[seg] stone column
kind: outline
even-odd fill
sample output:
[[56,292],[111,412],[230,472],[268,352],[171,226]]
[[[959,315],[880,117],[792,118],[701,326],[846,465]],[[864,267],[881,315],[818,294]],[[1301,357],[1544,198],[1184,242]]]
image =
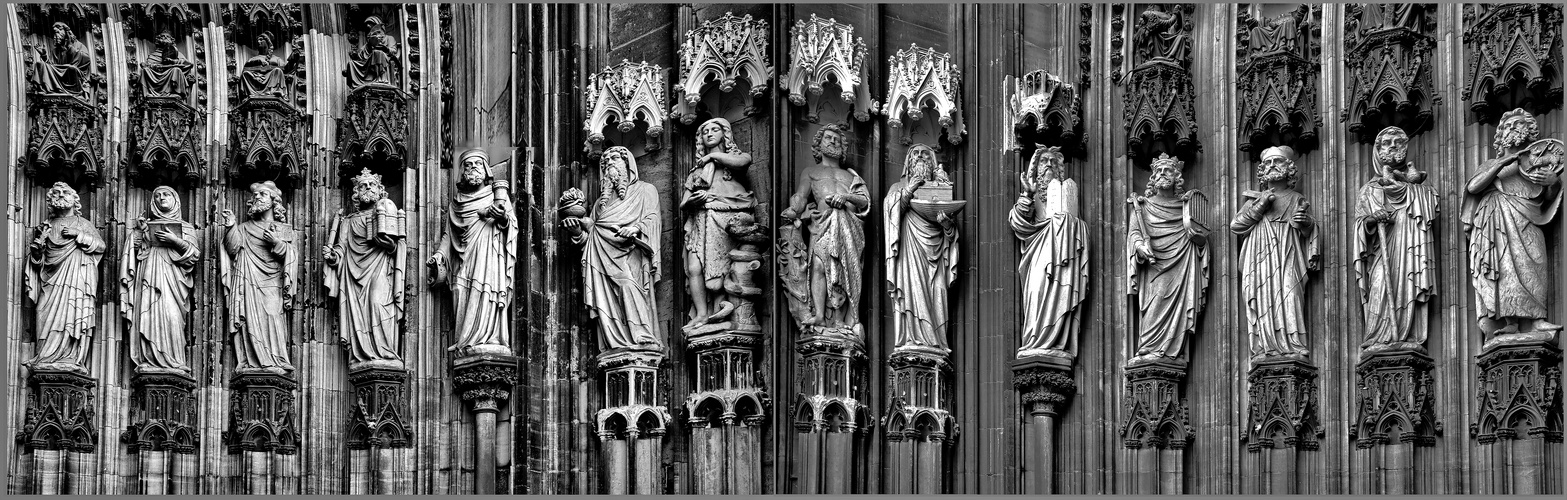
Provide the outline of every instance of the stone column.
[[842,336],[809,335],[797,342],[796,349],[802,358],[798,381],[799,405],[795,408],[796,446],[793,468],[798,482],[793,494],[847,494],[854,483],[854,461],[864,458],[857,454],[860,433],[867,428],[862,394],[864,363],[867,358],[863,345]]
[[1482,494],[1560,494],[1562,490],[1562,389],[1561,352],[1555,332],[1530,332],[1500,336],[1485,343],[1477,360],[1480,371],[1476,386],[1479,405],[1470,426],[1470,436],[1477,443],[1475,459],[1476,484],[1474,492]]
[[1299,494],[1305,484],[1302,480],[1314,477],[1304,456],[1319,449],[1324,432],[1318,414],[1320,405],[1316,385],[1319,370],[1307,360],[1269,358],[1253,362],[1248,374],[1249,400],[1246,429],[1241,439],[1249,453],[1242,463],[1242,492],[1256,494]]
[[1029,417],[1024,439],[1028,452],[1025,456],[1023,492],[1027,494],[1054,494],[1055,428],[1057,416],[1065,412],[1076,390],[1071,371],[1071,360],[1057,357],[1043,356],[1033,356],[1015,360],[1012,364],[1013,384]]
[[947,447],[956,436],[955,420],[950,413],[950,380],[952,368],[947,356],[921,351],[896,351],[889,357],[888,365],[891,370],[892,408],[884,418],[888,444],[886,457],[889,474],[886,479],[885,491],[889,493],[918,494],[937,494],[945,492],[945,471],[949,468]]
[[475,476],[476,486],[474,492],[480,495],[497,493],[496,470],[496,415],[510,398],[513,388],[516,384],[517,358],[508,351],[504,353],[481,353],[458,359],[452,362],[454,386],[464,401],[468,401],[475,418],[476,443],[475,454],[476,471]]
[[411,447],[412,433],[405,419],[409,412],[407,391],[403,388],[409,373],[406,369],[371,365],[349,370],[349,379],[354,388],[354,403],[350,413],[347,443],[350,466],[348,482],[349,494],[405,494],[411,491],[410,471],[401,470],[398,464]]

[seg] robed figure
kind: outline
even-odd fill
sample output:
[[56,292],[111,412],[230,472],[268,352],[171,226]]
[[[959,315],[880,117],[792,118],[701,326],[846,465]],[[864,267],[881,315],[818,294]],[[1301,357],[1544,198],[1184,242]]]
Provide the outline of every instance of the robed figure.
[[270,33],[263,32],[256,37],[255,46],[257,53],[245,61],[239,80],[245,96],[252,97],[268,96],[281,97],[284,92],[285,77],[284,73],[285,61],[273,53],[274,47],[273,39]]
[[780,215],[787,223],[779,229],[779,256],[785,288],[791,312],[803,329],[817,333],[829,333],[858,341],[862,341],[863,328],[859,320],[859,304],[862,287],[865,240],[863,219],[870,213],[871,201],[863,178],[842,163],[846,151],[847,128],[839,123],[822,126],[815,136],[812,145],[814,164],[802,169],[788,206]]
[[405,253],[404,213],[388,198],[380,176],[366,170],[354,178],[352,200],[358,210],[349,214],[338,213],[332,222],[323,253],[324,281],[329,296],[339,301],[338,324],[340,338],[348,350],[351,368],[373,363],[395,369],[403,367],[400,352],[400,327],[405,311]]
[[83,85],[91,64],[88,47],[78,39],[68,25],[62,22],[57,22],[52,25],[52,38],[50,47],[37,47],[37,59],[32,62],[30,80],[34,91],[45,94],[70,94],[75,95],[84,93]]
[[1439,214],[1438,197],[1435,189],[1422,183],[1427,176],[1407,161],[1408,137],[1401,128],[1389,127],[1379,132],[1375,140],[1376,175],[1358,190],[1352,247],[1365,331],[1360,347],[1367,352],[1392,349],[1423,352],[1428,330],[1428,303],[1437,295],[1434,226]]
[[24,277],[27,297],[35,308],[36,352],[26,364],[34,371],[70,371],[87,374],[86,362],[96,323],[98,284],[98,266],[107,245],[92,223],[80,215],[81,206],[78,194],[68,184],[56,182],[45,195],[51,216],[38,227],[29,248]]
[[1026,172],[1021,177],[1023,191],[1008,216],[1016,237],[1022,242],[1018,271],[1022,293],[1020,308],[1024,318],[1017,358],[1040,356],[1074,359],[1078,349],[1077,335],[1081,305],[1085,298],[1089,280],[1086,224],[1079,216],[1077,183],[1066,176],[1062,166],[1064,159],[1058,147],[1036,149]]
[[517,220],[509,194],[509,182],[492,178],[486,153],[472,148],[460,156],[461,176],[457,184],[457,191],[447,209],[447,220],[434,252],[426,262],[430,272],[431,285],[445,284],[451,293],[456,324],[454,334],[456,342],[447,350],[462,352],[486,351],[511,354],[508,339],[511,329],[509,311],[514,295],[518,233]]
[[1187,359],[1185,350],[1197,325],[1197,318],[1204,307],[1209,277],[1209,260],[1207,242],[1210,230],[1205,218],[1208,208],[1205,197],[1196,190],[1183,192],[1182,161],[1162,154],[1152,162],[1152,172],[1145,193],[1130,199],[1130,209],[1127,256],[1129,272],[1129,292],[1136,297],[1138,320],[1135,330],[1135,357],[1144,360],[1160,358]]
[[1245,191],[1246,200],[1230,224],[1231,231],[1244,238],[1240,252],[1241,291],[1244,298],[1252,359],[1277,358],[1305,358],[1310,354],[1304,309],[1307,289],[1308,271],[1320,267],[1317,232],[1305,197],[1295,189],[1298,173],[1294,151],[1288,147],[1274,147],[1263,150],[1256,174],[1264,189],[1260,191]]
[[350,64],[345,73],[349,83],[348,88],[353,89],[370,84],[391,85],[394,70],[399,57],[399,45],[396,38],[385,32],[384,24],[378,16],[370,16],[366,21],[367,33],[354,50],[349,54]]
[[[563,218],[562,225],[571,234],[573,242],[582,246],[583,296],[592,315],[599,323],[600,351],[623,350],[663,351],[664,343],[657,312],[655,289],[659,275],[661,224],[659,194],[654,186],[640,179],[635,159],[628,148],[618,146],[607,149],[601,159],[601,194],[588,216]],[[572,198],[562,199],[562,205],[572,205]]]
[[194,65],[177,50],[175,37],[168,31],[162,31],[155,37],[155,47],[141,66],[141,79],[142,91],[148,96],[183,96],[187,94],[189,85],[187,73],[191,71]]
[[730,252],[736,248],[736,239],[731,233],[733,228],[746,226],[755,219],[752,211],[758,202],[755,195],[740,182],[753,158],[736,145],[730,123],[722,118],[715,118],[703,123],[698,129],[696,164],[686,178],[680,207],[687,212],[683,227],[685,234],[684,261],[688,291],[692,300],[692,313],[687,328],[720,321],[731,314],[737,306],[725,294],[725,277],[731,270]]
[[193,288],[192,270],[200,256],[195,227],[183,219],[179,194],[170,186],[159,186],[153,192],[146,216],[138,219],[131,230],[120,266],[121,313],[127,322],[126,339],[136,373],[168,373],[189,374],[187,318],[191,310],[191,296]]
[[1562,203],[1563,195],[1559,183],[1563,170],[1563,143],[1555,138],[1537,141],[1538,127],[1535,118],[1522,108],[1505,113],[1499,123],[1493,144],[1498,156],[1482,164],[1477,174],[1468,181],[1461,220],[1469,237],[1468,258],[1481,330],[1488,336],[1517,333],[1558,331],[1562,326],[1546,321],[1555,277],[1550,264],[1551,255],[1542,227],[1554,219]]
[[[894,351],[922,351],[943,355],[951,352],[946,338],[948,314],[948,288],[957,274],[958,250],[958,231],[948,211],[936,210],[933,216],[913,209],[914,203],[951,201],[952,183],[938,166],[934,149],[926,145],[917,144],[909,148],[901,180],[892,185],[884,199],[886,279],[893,309]],[[927,190],[945,194],[933,200],[923,194]]]
[[224,211],[224,225],[230,226],[224,238],[220,269],[228,297],[229,331],[233,335],[238,372],[285,374],[293,370],[290,349],[291,334],[286,314],[295,293],[298,268],[298,253],[293,247],[296,235],[286,222],[281,190],[270,180],[251,184],[246,220],[235,225],[232,212]]

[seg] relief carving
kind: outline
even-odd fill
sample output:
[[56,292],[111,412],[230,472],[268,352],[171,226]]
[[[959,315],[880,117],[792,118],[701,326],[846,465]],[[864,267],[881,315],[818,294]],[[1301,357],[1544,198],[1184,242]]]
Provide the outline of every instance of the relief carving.
[[[787,81],[782,83],[791,103],[798,106],[807,104],[806,94],[821,95],[825,84],[831,82],[839,87],[841,101],[852,104],[852,114],[857,121],[867,121],[878,107],[864,81],[863,64],[866,54],[864,38],[854,36],[854,26],[831,19],[821,19],[813,13],[809,19],[798,21],[791,31],[791,63]],[[815,112],[811,112],[807,118],[814,123]]]
[[171,373],[189,376],[191,371],[187,350],[188,339],[187,318],[192,308],[193,268],[200,257],[195,226],[183,219],[180,196],[171,186],[160,186],[154,190],[145,216],[137,219],[130,233],[120,265],[120,311],[127,323],[126,334],[136,374]]
[[[49,185],[57,180],[86,186],[96,184],[102,172],[104,148],[103,127],[106,114],[105,67],[102,43],[101,12],[98,7],[80,4],[44,4],[17,7],[18,19],[24,32],[22,57],[26,69],[28,113],[27,144],[24,173],[38,185]],[[89,41],[96,46],[89,50]]]
[[814,137],[812,147],[815,164],[802,169],[788,207],[779,215],[786,223],[779,229],[780,239],[777,253],[790,312],[808,336],[824,336],[863,346],[863,332],[859,317],[865,243],[864,218],[869,214],[871,202],[865,182],[856,171],[843,164],[849,136],[845,125],[829,124],[821,128]]
[[1204,308],[1210,272],[1207,242],[1211,232],[1208,200],[1199,190],[1184,191],[1182,174],[1183,162],[1162,153],[1152,164],[1152,171],[1145,192],[1129,198],[1130,214],[1126,257],[1129,273],[1128,291],[1135,297],[1138,314],[1133,358],[1128,365],[1165,358],[1186,364],[1188,339],[1196,330],[1198,316]]
[[1240,252],[1241,291],[1244,295],[1252,361],[1279,358],[1306,359],[1309,355],[1305,309],[1308,271],[1320,269],[1320,253],[1315,220],[1310,213],[1310,205],[1295,187],[1300,175],[1295,162],[1295,152],[1287,146],[1264,149],[1256,169],[1261,191],[1246,190],[1243,195],[1246,199],[1230,225],[1230,230],[1244,239]]
[[[888,117],[887,125],[894,129],[902,128],[905,115],[910,122],[919,122],[924,116],[924,108],[929,107],[935,112],[937,125],[946,130],[948,141],[953,144],[960,144],[966,131],[958,99],[960,73],[950,54],[912,44],[908,49],[899,49],[888,61],[888,97],[881,113]],[[904,141],[908,144],[908,138],[905,134]]]
[[[768,22],[761,20],[753,20],[752,16],[736,17],[729,12],[720,18],[704,22],[696,28],[688,32],[681,48],[681,82],[676,88],[676,104],[670,115],[688,125],[695,121],[705,85],[716,82],[721,92],[731,92],[741,77],[751,84],[748,93],[753,99],[761,97],[771,83],[773,69],[767,58],[769,31]],[[751,105],[746,111],[747,115],[754,114],[757,108]]]
[[685,246],[682,252],[688,290],[692,303],[689,320],[683,328],[687,336],[716,331],[742,331],[759,333],[761,328],[756,317],[754,301],[761,291],[752,274],[761,267],[758,246],[766,242],[765,228],[757,223],[754,212],[758,199],[746,186],[752,157],[736,145],[730,123],[723,118],[714,118],[702,124],[698,129],[695,166],[685,179],[681,206],[686,215],[684,224]]
[[1079,217],[1078,187],[1075,181],[1067,177],[1060,148],[1037,148],[1027,169],[1020,177],[1022,191],[1009,214],[1009,222],[1014,233],[1021,242],[1021,257],[1017,267],[1022,291],[1020,307],[1023,313],[1023,322],[1017,358],[1048,357],[1073,361],[1078,351],[1078,321],[1089,283],[1087,251],[1088,236],[1086,223]]
[[1428,304],[1436,294],[1436,277],[1434,225],[1439,215],[1438,196],[1434,187],[1423,184],[1428,175],[1408,161],[1408,136],[1398,127],[1388,127],[1379,133],[1375,141],[1376,159],[1375,176],[1360,188],[1357,197],[1353,246],[1355,272],[1363,308],[1365,330],[1361,348],[1364,353],[1389,350],[1425,352],[1424,344],[1428,333]]
[[583,130],[589,135],[584,150],[594,159],[603,154],[605,138],[602,130],[609,125],[616,125],[616,130],[623,134],[631,133],[636,127],[635,119],[646,123],[647,150],[659,149],[659,140],[664,131],[665,116],[665,77],[662,68],[655,64],[644,62],[634,63],[624,60],[620,64],[606,68],[602,71],[589,77],[589,85],[585,92],[584,109],[588,114]]
[[[662,230],[660,195],[653,185],[641,179],[635,159],[628,148],[617,146],[606,151],[601,160],[601,195],[587,217],[563,217],[562,225],[572,237],[572,242],[583,246],[582,262],[584,281],[583,296],[592,315],[598,319],[600,351],[605,353],[635,350],[664,352],[664,343],[654,286],[659,279],[660,245]],[[559,206],[574,212],[583,202],[581,190],[572,189],[563,194]]]
[[887,290],[891,296],[893,317],[894,353],[922,354],[944,360],[951,350],[947,341],[948,288],[957,275],[958,256],[956,215],[966,205],[966,201],[953,199],[953,184],[938,163],[935,149],[925,144],[916,144],[908,150],[901,179],[890,187],[883,201]]
[[1537,115],[1562,107],[1563,89],[1561,76],[1563,7],[1559,4],[1544,3],[1538,4],[1518,3],[1514,4],[1465,4],[1464,9],[1464,50],[1469,55],[1467,63],[1468,76],[1461,97],[1470,103],[1470,109],[1482,122],[1495,122],[1508,109],[1523,108]]
[[1418,135],[1434,126],[1433,106],[1441,101],[1433,89],[1431,60],[1435,43],[1436,16],[1434,4],[1351,4],[1346,6],[1345,51],[1344,61],[1351,75],[1349,94],[1350,102],[1340,119],[1349,123],[1348,128],[1362,143],[1371,142],[1377,132],[1387,127],[1398,127],[1410,135]]
[[298,254],[293,245],[298,236],[288,224],[281,192],[273,182],[266,181],[250,185],[246,219],[236,224],[232,211],[223,210],[221,224],[229,228],[225,234],[220,269],[227,298],[229,321],[228,332],[232,334],[238,373],[288,376],[294,369],[291,356],[291,337],[287,313],[293,300],[298,273]]
[[[1317,111],[1317,84],[1320,71],[1321,35],[1320,6],[1301,5],[1285,14],[1258,19],[1253,17],[1251,7],[1242,4],[1238,22],[1238,87],[1240,91],[1240,150],[1249,152],[1256,151],[1275,144],[1288,146],[1303,155],[1316,148],[1321,119]],[[1258,17],[1262,17],[1263,8],[1257,8]]]
[[1128,138],[1128,157],[1141,162],[1151,161],[1159,154],[1169,154],[1190,162],[1200,148],[1196,134],[1195,91],[1189,74],[1194,7],[1190,4],[1156,5],[1146,7],[1134,24],[1133,46],[1134,50],[1133,65],[1125,84],[1123,119]]
[[332,220],[323,252],[324,281],[329,297],[339,300],[338,320],[339,338],[348,352],[350,372],[367,367],[397,370],[403,367],[399,346],[405,309],[406,214],[388,198],[380,176],[365,170],[354,180],[352,202],[357,209],[348,215],[340,211]]
[[34,330],[36,334],[35,354],[25,364],[34,372],[67,372],[88,375],[86,363],[96,326],[97,295],[99,291],[97,267],[107,247],[106,242],[91,221],[81,216],[81,203],[77,192],[67,184],[57,182],[46,193],[49,218],[35,228],[33,238],[29,245],[24,275],[27,298],[36,309]]
[[458,156],[461,169],[456,192],[447,208],[443,231],[434,251],[426,261],[430,285],[444,285],[450,290],[456,324],[454,329],[455,343],[447,349],[461,356],[473,354],[512,354],[508,340],[512,330],[509,313],[514,293],[519,228],[510,193],[509,183],[492,175],[487,153],[478,149],[471,149]]

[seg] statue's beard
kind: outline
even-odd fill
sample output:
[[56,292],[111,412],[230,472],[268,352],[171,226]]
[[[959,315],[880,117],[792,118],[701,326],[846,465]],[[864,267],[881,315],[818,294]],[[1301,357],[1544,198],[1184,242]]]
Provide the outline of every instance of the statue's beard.
[[57,212],[67,212],[75,207],[75,203],[65,198],[51,198],[48,204],[51,209]]
[[1401,148],[1397,149],[1379,149],[1377,152],[1377,158],[1380,163],[1384,165],[1400,165],[1405,162],[1407,155],[1407,150]]
[[912,170],[910,177],[914,180],[922,180],[927,181],[931,180],[932,164],[927,160],[916,160],[912,166],[911,164]]
[[251,201],[248,205],[248,213],[253,218],[264,214],[272,209],[272,203],[268,201],[255,200],[257,201]]
[[1155,174],[1150,180],[1150,185],[1157,189],[1172,189],[1176,187],[1179,182],[1179,178],[1177,176],[1166,174]]
[[842,159],[842,147],[833,143],[827,143],[822,145],[821,150],[822,157],[828,157],[836,159]]
[[1271,168],[1268,168],[1259,173],[1259,178],[1265,182],[1280,182],[1288,180],[1288,176],[1284,169],[1279,167],[1275,167]]
[[625,174],[620,169],[606,169],[601,182],[601,188],[604,193],[614,193],[618,196],[624,196],[626,186],[628,185]]
[[1524,131],[1522,126],[1516,126],[1502,135],[1502,145],[1509,148],[1516,148],[1523,145],[1528,138],[1528,134]]
[[481,186],[485,180],[485,176],[477,172],[473,173],[465,174],[459,183],[459,187],[469,190],[475,189]]

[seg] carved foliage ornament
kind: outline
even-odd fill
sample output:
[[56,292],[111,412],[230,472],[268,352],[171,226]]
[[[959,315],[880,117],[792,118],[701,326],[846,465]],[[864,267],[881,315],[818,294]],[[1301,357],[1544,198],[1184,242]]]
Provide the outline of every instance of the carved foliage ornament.
[[795,105],[806,105],[805,92],[820,96],[829,80],[841,89],[840,98],[847,103],[853,103],[853,117],[859,121],[866,121],[877,107],[863,81],[862,66],[866,53],[864,38],[854,36],[854,26],[838,22],[834,19],[822,19],[813,14],[808,20],[799,20],[791,30],[791,62],[787,79],[782,88],[789,92],[789,101]]
[[1201,147],[1196,138],[1197,129],[1194,99],[1195,91],[1189,74],[1193,8],[1190,4],[1150,5],[1143,9],[1133,24],[1134,65],[1127,79],[1124,96],[1123,119],[1128,135],[1128,156],[1145,163],[1163,152],[1191,162]]
[[1351,4],[1346,6],[1345,47],[1345,62],[1351,74],[1350,102],[1340,119],[1349,123],[1348,128],[1362,144],[1371,142],[1377,132],[1389,126],[1399,127],[1412,137],[1432,128],[1434,116],[1432,106],[1440,102],[1433,91],[1431,58],[1435,41],[1431,34],[1435,31],[1435,4]]
[[98,6],[79,4],[35,4],[17,7],[18,19],[24,31],[23,43],[28,46],[23,55],[27,83],[29,119],[24,173],[37,184],[47,186],[59,180],[79,185],[93,185],[101,177],[104,143],[102,130],[106,114],[106,60],[102,40],[102,12]]
[[[130,174],[137,183],[148,187],[180,181],[193,185],[203,177],[206,162],[201,145],[201,135],[205,128],[205,113],[198,111],[206,108],[206,61],[202,27],[204,20],[199,8],[188,4],[144,4],[122,4],[120,8],[125,23],[132,104],[130,161],[132,166]],[[147,53],[139,57],[136,53],[138,45],[147,49]]]
[[909,120],[918,122],[924,115],[923,108],[928,107],[935,111],[938,125],[946,129],[949,142],[959,144],[966,132],[958,100],[960,74],[949,53],[941,52],[911,44],[908,49],[900,49],[888,60],[889,76],[888,86],[889,94],[882,113],[888,117],[888,125],[895,129],[903,126],[902,117],[907,116]]
[[[228,50],[235,73],[229,80],[233,157],[229,168],[231,177],[242,184],[247,181],[276,179],[285,185],[297,180],[302,173],[301,160],[306,125],[303,116],[305,71],[301,6],[292,4],[238,4],[232,7],[224,6],[223,15],[230,38]],[[240,47],[246,48],[242,57]]]
[[723,17],[705,22],[687,33],[681,48],[681,81],[675,90],[679,95],[671,115],[688,125],[696,120],[696,106],[700,103],[704,87],[711,83],[717,83],[722,93],[734,90],[738,79],[745,78],[750,84],[749,96],[760,97],[771,83],[773,69],[767,58],[769,29],[767,21],[753,19],[750,15],[738,18],[727,12]]
[[624,60],[619,64],[606,68],[597,74],[590,76],[589,85],[585,92],[585,110],[589,113],[583,129],[589,134],[585,150],[595,159],[603,153],[605,139],[603,128],[613,124],[620,133],[629,133],[636,128],[635,120],[641,120],[647,124],[648,149],[657,149],[659,139],[664,131],[666,102],[664,69],[657,65],[645,62],[634,63]]
[[1304,155],[1316,147],[1321,119],[1317,111],[1317,83],[1320,71],[1320,6],[1299,5],[1296,9],[1282,15],[1259,19],[1252,16],[1252,9],[1242,6],[1237,23],[1239,108],[1241,119],[1239,150],[1256,153],[1272,145],[1285,145]]
[[1003,151],[1022,152],[1024,143],[1060,147],[1069,153],[1086,153],[1086,147],[1082,140],[1081,98],[1072,84],[1064,82],[1058,77],[1040,69],[1026,74],[1020,78],[1006,77],[1003,84],[1003,93],[1006,97],[1006,124],[1014,133],[1003,137]]
[[1493,123],[1505,111],[1523,106],[1536,115],[1561,107],[1563,94],[1561,75],[1562,41],[1561,27],[1563,18],[1561,5],[1548,3],[1534,4],[1518,3],[1514,4],[1466,4],[1464,8],[1465,31],[1463,37],[1468,60],[1468,79],[1461,96],[1470,103],[1470,109],[1482,120]]

